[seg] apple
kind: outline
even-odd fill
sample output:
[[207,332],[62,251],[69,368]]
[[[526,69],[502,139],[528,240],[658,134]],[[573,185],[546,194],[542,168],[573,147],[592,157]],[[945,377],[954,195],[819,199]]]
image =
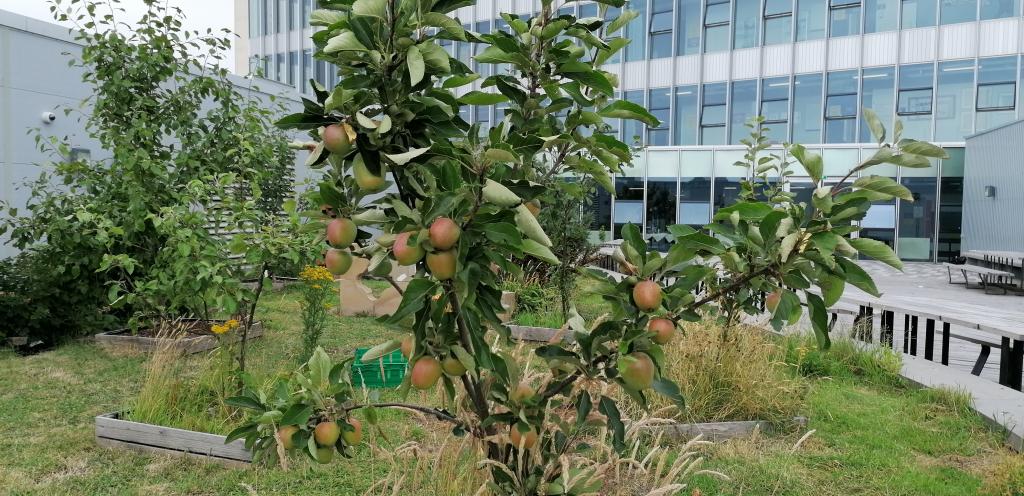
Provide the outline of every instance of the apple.
[[644,280],[637,283],[633,289],[633,299],[635,304],[641,311],[650,312],[660,307],[663,296],[661,287],[656,282],[649,280]]

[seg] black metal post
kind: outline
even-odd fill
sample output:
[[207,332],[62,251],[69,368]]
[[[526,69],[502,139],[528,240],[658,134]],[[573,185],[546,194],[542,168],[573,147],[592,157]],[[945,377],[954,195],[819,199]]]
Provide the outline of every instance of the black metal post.
[[880,342],[884,345],[891,347],[893,347],[894,339],[893,333],[894,325],[894,311],[883,311],[881,317]]
[[1019,391],[1022,389],[1022,368],[1024,368],[1024,341],[1003,337],[1000,353],[1000,364],[999,383],[1003,385]]
[[909,353],[910,336],[909,332],[910,326],[910,314],[905,314],[904,324],[903,349],[903,353]]
[[949,353],[950,331],[950,324],[947,322],[943,322],[942,337],[941,363],[944,365],[948,365],[949,361]]
[[917,355],[918,317],[916,315],[911,317],[911,326],[910,333],[911,331],[910,344],[910,353],[913,357]]
[[933,352],[935,328],[935,321],[932,319],[926,319],[925,344],[924,357],[926,360],[933,361]]

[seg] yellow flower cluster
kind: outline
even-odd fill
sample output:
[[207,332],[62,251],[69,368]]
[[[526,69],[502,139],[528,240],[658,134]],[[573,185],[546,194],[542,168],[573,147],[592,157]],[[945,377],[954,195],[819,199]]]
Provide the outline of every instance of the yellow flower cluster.
[[215,334],[220,335],[226,333],[239,327],[240,323],[237,319],[231,319],[222,324],[215,324],[211,325],[211,331]]
[[307,266],[299,274],[301,280],[308,282],[322,281],[325,282],[333,282],[334,276],[325,267],[317,266]]

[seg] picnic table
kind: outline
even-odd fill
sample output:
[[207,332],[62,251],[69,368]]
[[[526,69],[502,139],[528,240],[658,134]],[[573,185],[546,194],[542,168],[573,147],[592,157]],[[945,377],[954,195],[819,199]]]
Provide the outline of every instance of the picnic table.
[[[903,352],[917,356],[919,322],[924,321],[924,359],[932,361],[937,323],[941,323],[941,363],[948,366],[950,339],[957,339],[979,344],[981,349],[972,373],[979,376],[992,348],[1000,349],[999,384],[1018,390],[1022,390],[1022,373],[1024,369],[1024,314],[986,306],[915,296],[904,296],[888,295],[878,298],[865,294],[849,293],[840,298],[840,303],[860,307],[855,323],[868,331],[860,335],[872,339],[874,314],[880,314],[880,329],[879,338],[882,343],[892,347],[896,313],[904,315],[904,327]],[[999,342],[951,333],[950,325],[962,326],[990,336]]]

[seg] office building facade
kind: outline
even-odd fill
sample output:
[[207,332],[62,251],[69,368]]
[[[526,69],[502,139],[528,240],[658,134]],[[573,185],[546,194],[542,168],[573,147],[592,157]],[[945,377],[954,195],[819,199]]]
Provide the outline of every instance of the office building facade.
[[[933,141],[947,148],[950,156],[926,169],[872,168],[869,173],[892,176],[913,191],[916,202],[896,201],[874,205],[863,223],[862,235],[886,241],[906,260],[943,261],[960,252],[965,137],[1023,117],[1019,83],[1024,73],[1024,33],[1020,0],[674,0],[640,0],[626,6],[641,13],[621,34],[633,40],[606,68],[619,74],[621,98],[644,105],[663,122],[657,129],[630,122],[617,126],[624,141],[646,144],[634,167],[615,179],[616,196],[599,195],[595,207],[595,226],[614,238],[626,222],[642,225],[646,235],[656,238],[674,223],[700,225],[734,199],[746,170],[732,164],[743,155],[739,140],[749,133],[744,123],[754,115],[764,115],[773,142],[798,142],[824,155],[828,180],[835,180],[875,151],[861,108],[876,110],[891,131],[895,119],[902,121],[905,137]],[[249,57],[268,77],[307,91],[303,82],[313,77],[329,85],[337,81],[334,69],[313,59],[308,16],[314,7],[312,0],[235,0],[246,12]],[[499,12],[528,16],[540,6],[533,0],[483,0],[455,12],[466,28],[481,33],[508,28]],[[495,68],[472,62],[475,46],[450,42],[449,52],[486,75]],[[467,108],[466,120],[491,124],[501,117],[501,107]],[[559,10],[582,18],[600,15],[595,3],[570,3]],[[790,188],[803,198],[810,198],[808,178],[795,176]]]

